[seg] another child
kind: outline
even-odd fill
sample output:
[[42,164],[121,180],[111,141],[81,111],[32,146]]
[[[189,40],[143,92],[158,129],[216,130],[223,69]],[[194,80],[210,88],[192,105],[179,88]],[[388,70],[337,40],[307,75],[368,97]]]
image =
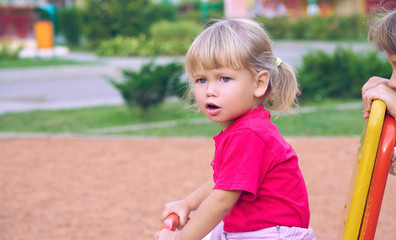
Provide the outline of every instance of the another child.
[[[386,104],[388,113],[396,119],[396,9],[384,15],[382,18],[378,18],[373,21],[370,27],[368,39],[374,41],[374,42],[379,50],[387,53],[388,60],[392,67],[393,71],[390,79],[381,78],[375,76],[370,78],[362,88],[362,92],[363,110],[364,118],[368,118],[373,100],[382,100]],[[393,159],[390,171],[393,175],[396,175],[396,159]],[[396,146],[395,148],[394,154],[396,157]]]
[[[172,232],[165,230],[156,233],[155,239],[200,240],[216,227],[212,234],[212,239],[315,239],[314,231],[309,227],[310,216],[306,186],[298,164],[298,158],[291,146],[282,138],[277,128],[270,120],[270,113],[264,106],[282,111],[288,111],[291,105],[296,104],[296,96],[299,92],[297,81],[291,68],[274,55],[271,48],[270,39],[265,30],[256,22],[247,19],[219,20],[206,29],[195,39],[187,53],[185,63],[186,71],[191,79],[192,91],[200,111],[211,120],[221,124],[222,132],[214,137],[215,145],[215,154],[212,166],[214,171],[213,178],[184,199],[166,204],[162,217],[164,220],[171,212],[180,215],[180,232]],[[193,217],[188,222],[189,214],[196,209]]]
[[388,112],[396,119],[396,10],[393,10],[381,18],[378,18],[371,24],[369,34],[369,40],[373,40],[380,51],[386,52],[388,60],[392,67],[393,71],[392,76],[388,79],[372,76],[362,88],[363,112],[366,119],[369,115],[372,101],[378,99],[384,101],[387,107]]

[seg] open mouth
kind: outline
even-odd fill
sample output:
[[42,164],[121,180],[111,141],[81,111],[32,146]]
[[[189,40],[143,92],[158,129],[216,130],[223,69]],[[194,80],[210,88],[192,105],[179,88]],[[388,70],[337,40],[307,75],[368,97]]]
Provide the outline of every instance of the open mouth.
[[206,107],[211,110],[214,110],[219,108],[219,107],[213,104],[207,104]]

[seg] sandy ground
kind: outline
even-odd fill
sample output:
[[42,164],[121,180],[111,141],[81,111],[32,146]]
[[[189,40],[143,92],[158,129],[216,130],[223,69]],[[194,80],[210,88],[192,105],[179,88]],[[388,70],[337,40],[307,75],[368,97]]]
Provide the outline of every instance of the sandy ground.
[[[21,239],[97,239],[132,239],[141,240],[150,239],[160,226],[160,215],[165,202],[182,198],[208,179],[211,175],[210,161],[213,154],[213,141],[209,138],[185,139],[181,138],[145,139],[107,139],[56,137],[47,138],[0,138],[0,239],[8,240]],[[335,239],[340,225],[344,202],[357,149],[359,138],[355,137],[347,138],[286,138],[295,149],[300,158],[300,166],[305,177],[308,190],[311,210],[311,224],[320,240]],[[386,240],[396,239],[396,176],[389,176],[376,236],[376,239]]]

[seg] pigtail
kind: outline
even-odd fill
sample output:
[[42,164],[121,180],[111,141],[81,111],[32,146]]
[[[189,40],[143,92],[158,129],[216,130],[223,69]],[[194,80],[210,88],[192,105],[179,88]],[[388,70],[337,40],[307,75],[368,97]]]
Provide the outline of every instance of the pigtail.
[[290,112],[291,110],[290,108],[293,106],[297,107],[298,105],[297,100],[297,96],[301,94],[295,74],[292,68],[288,64],[281,62],[279,66],[275,66],[276,70],[271,78],[270,85],[269,94],[267,102],[267,106],[272,109],[277,110],[281,112]]

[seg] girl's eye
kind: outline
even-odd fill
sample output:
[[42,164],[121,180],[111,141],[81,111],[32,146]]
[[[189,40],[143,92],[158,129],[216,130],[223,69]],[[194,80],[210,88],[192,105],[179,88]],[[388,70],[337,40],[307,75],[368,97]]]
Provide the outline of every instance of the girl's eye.
[[219,79],[223,82],[227,82],[230,81],[230,77],[221,77],[221,79]]
[[206,83],[207,80],[203,78],[200,78],[196,80],[196,82],[202,84]]

